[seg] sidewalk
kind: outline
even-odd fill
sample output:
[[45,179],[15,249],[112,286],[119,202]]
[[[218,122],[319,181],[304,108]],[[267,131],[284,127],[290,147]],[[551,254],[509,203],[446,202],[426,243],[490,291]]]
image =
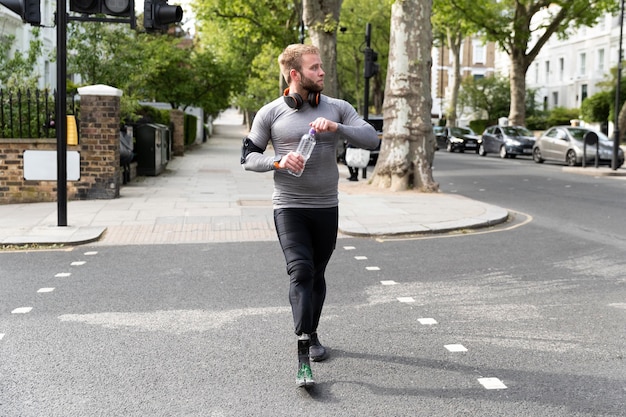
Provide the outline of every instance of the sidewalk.
[[[170,161],[164,173],[155,177],[139,177],[121,188],[120,198],[111,200],[69,201],[67,205],[67,227],[57,227],[57,203],[43,203],[0,205],[0,245],[49,244],[61,244],[72,245],[93,242],[97,245],[158,244],[250,241],[271,241],[276,239],[271,201],[273,172],[257,173],[244,171],[239,164],[241,140],[247,134],[241,118],[234,110],[228,110],[216,121],[213,136],[205,143],[189,149],[183,157],[177,157]],[[508,212],[504,209],[460,196],[440,193],[426,194],[410,191],[394,193],[369,187],[365,181],[349,182],[347,168],[340,164],[340,237],[359,236],[377,236],[414,233],[432,233],[488,226],[507,220]]]

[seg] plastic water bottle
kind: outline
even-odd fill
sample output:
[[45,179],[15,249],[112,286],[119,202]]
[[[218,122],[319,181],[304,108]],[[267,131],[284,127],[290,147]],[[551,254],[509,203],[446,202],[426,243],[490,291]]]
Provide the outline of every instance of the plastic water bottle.
[[[316,131],[311,128],[308,133],[306,133],[302,136],[297,149],[296,152],[304,157],[305,164],[311,155],[314,147],[316,143],[315,136]],[[293,170],[288,170],[289,173],[297,177],[301,176],[304,170],[304,166],[301,171],[297,172],[291,171]]]

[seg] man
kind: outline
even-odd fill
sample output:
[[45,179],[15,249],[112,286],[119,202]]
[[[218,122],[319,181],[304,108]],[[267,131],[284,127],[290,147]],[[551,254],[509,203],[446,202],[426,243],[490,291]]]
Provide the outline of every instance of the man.
[[[289,86],[283,96],[264,106],[256,115],[249,133],[243,142],[241,162],[246,170],[261,172],[275,170],[273,200],[275,227],[285,258],[290,281],[289,295],[297,338],[298,366],[296,386],[312,386],[314,382],[309,361],[323,361],[329,353],[321,344],[316,333],[326,293],[325,270],[336,244],[338,224],[338,169],[336,159],[337,147],[344,139],[358,147],[373,149],[378,146],[379,140],[375,129],[361,118],[349,103],[322,95],[325,75],[318,47],[310,45],[296,44],[287,47],[279,57],[281,72]],[[312,127],[315,131],[316,144],[308,161],[295,152],[302,135],[308,132]],[[270,141],[274,150],[275,156],[263,155]],[[288,172],[303,172],[298,178]]]

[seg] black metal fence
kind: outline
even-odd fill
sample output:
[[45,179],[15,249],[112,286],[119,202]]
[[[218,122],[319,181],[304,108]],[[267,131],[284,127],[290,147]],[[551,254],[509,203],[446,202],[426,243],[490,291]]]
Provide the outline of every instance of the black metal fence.
[[[48,89],[40,90],[12,90],[0,89],[0,138],[52,138],[56,137],[55,126],[55,106],[56,90],[52,92]],[[68,108],[67,114],[76,114],[78,107],[73,94],[67,98]]]

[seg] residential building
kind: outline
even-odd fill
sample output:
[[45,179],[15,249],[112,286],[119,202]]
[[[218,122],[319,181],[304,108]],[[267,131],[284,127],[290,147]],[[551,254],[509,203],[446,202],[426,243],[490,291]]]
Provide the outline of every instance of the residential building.
[[[435,120],[445,117],[449,105],[453,80],[453,63],[454,57],[448,48],[444,47],[434,47],[432,51],[432,68],[431,87],[433,99],[432,116]],[[461,60],[461,78],[471,77],[481,78],[495,74],[495,65],[496,48],[494,43],[485,43],[477,38],[466,38],[462,43],[460,56]],[[466,126],[473,117],[471,113],[457,106],[457,125]]]
[[597,84],[602,81],[610,80],[610,69],[617,67],[619,51],[620,32],[619,17],[605,14],[594,27],[584,27],[571,31],[567,39],[560,39],[556,36],[552,36],[542,49],[527,71],[526,78],[527,88],[537,90],[536,99],[546,111],[556,107],[579,108],[583,100],[603,89]]

